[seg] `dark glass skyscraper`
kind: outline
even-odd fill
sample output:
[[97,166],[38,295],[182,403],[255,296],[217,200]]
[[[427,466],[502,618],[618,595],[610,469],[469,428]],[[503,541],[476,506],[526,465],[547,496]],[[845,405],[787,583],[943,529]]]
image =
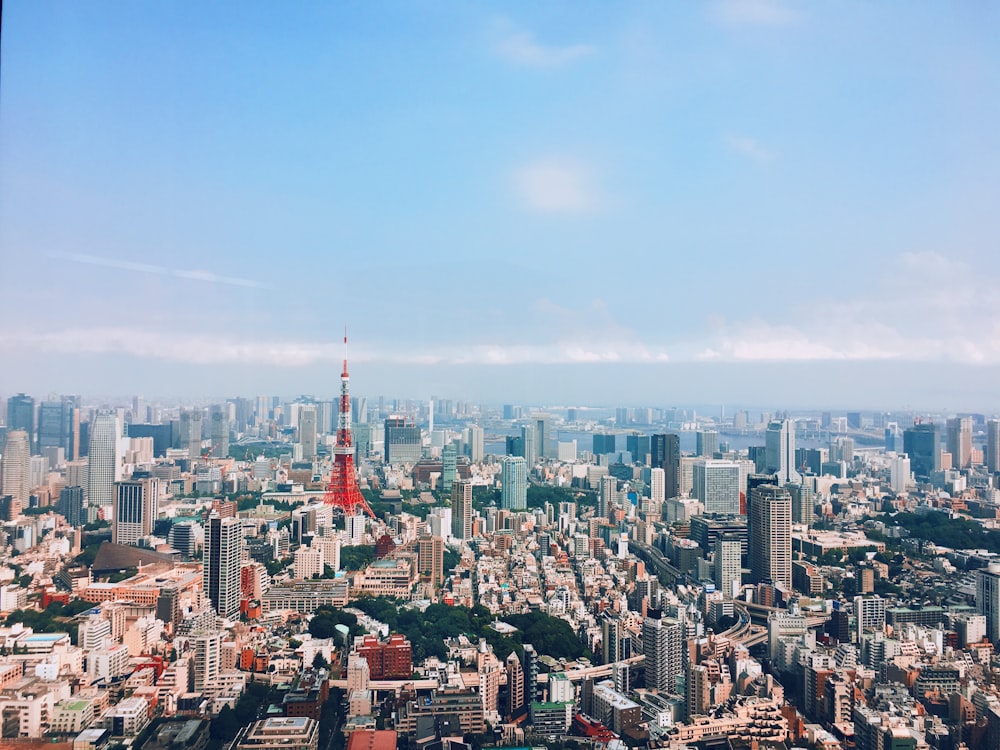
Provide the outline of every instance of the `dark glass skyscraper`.
[[650,439],[651,468],[663,468],[665,476],[665,498],[671,498],[678,497],[680,493],[680,440],[677,434],[669,433],[665,434],[653,434]]
[[34,453],[36,447],[35,428],[35,400],[23,393],[9,398],[7,402],[7,431],[22,430],[28,434],[31,449]]
[[910,458],[912,472],[916,477],[929,478],[932,473],[941,470],[941,431],[939,426],[933,423],[917,424],[903,432],[903,450]]

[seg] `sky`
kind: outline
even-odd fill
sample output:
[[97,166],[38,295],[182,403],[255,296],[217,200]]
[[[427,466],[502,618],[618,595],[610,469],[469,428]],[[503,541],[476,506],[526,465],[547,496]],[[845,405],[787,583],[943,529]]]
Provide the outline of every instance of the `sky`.
[[1000,409],[1000,82],[1000,8],[991,3],[784,3],[773,0],[724,0],[701,3],[281,3],[13,2],[3,3],[0,80],[0,391],[199,396],[336,392],[346,325],[356,392],[563,403],[744,403],[807,407]]

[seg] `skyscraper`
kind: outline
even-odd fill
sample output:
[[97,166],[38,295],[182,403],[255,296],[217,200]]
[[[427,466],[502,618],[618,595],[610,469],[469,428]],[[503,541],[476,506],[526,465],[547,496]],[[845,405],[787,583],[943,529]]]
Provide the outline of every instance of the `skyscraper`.
[[911,463],[911,469],[916,477],[926,479],[933,473],[941,470],[941,434],[939,426],[933,423],[921,423],[903,431],[903,452],[909,456]]
[[952,457],[952,467],[961,469],[968,468],[971,464],[973,421],[971,417],[955,417],[947,420],[947,449]]
[[101,509],[113,507],[115,500],[114,482],[120,479],[121,464],[120,446],[121,426],[114,412],[105,411],[97,414],[90,426],[88,456],[88,503],[90,507],[90,517],[92,521]]
[[696,431],[696,454],[700,457],[713,458],[718,448],[718,432],[714,431]]
[[422,457],[422,444],[420,428],[400,416],[389,416],[384,423],[384,446],[383,461],[388,464],[396,464],[415,463]]
[[771,582],[789,589],[792,585],[791,517],[792,509],[791,495],[787,489],[766,484],[753,488],[750,506],[749,549],[751,561],[751,574],[753,583]]
[[992,419],[987,422],[987,438],[984,462],[988,470],[992,473],[1000,472],[1000,420]]
[[9,398],[7,402],[7,419],[6,423],[8,431],[24,431],[28,436],[29,450],[33,450],[35,445],[35,399],[21,393]]
[[523,449],[523,456],[529,469],[534,467],[537,463],[539,457],[536,431],[534,425],[529,424],[521,427],[521,437]]
[[595,456],[605,455],[611,453],[615,453],[616,449],[616,436],[612,434],[605,434],[595,433],[593,436],[593,452]]
[[215,458],[226,458],[229,454],[229,425],[228,404],[223,405],[216,405],[212,407],[210,415],[210,432],[212,456]]
[[801,483],[801,477],[795,466],[795,423],[788,419],[772,420],[768,425],[766,432],[766,454],[767,472],[777,474],[778,484]]
[[436,586],[441,586],[444,577],[443,566],[444,542],[442,537],[427,534],[420,537],[417,542],[417,569],[419,574],[425,577]]
[[119,482],[115,483],[116,503],[112,527],[112,542],[117,544],[134,545],[142,538],[151,535],[158,513],[159,479],[152,477],[139,480]]
[[234,617],[239,613],[240,597],[240,571],[243,541],[241,521],[237,518],[222,518],[213,512],[208,519],[206,527],[203,564],[203,588],[219,615],[226,618]]
[[452,483],[452,535],[456,538],[462,540],[468,540],[472,538],[472,519],[473,515],[472,492],[472,482],[467,480],[462,480]]
[[651,463],[652,468],[662,468],[664,472],[664,486],[666,498],[678,497],[680,493],[680,440],[677,434],[668,433],[651,435],[650,443]]
[[481,463],[485,455],[484,429],[477,425],[470,425],[468,428],[469,457],[472,463]]
[[601,618],[602,634],[602,664],[614,663],[631,657],[631,636],[625,625],[625,621],[619,613],[606,609]]
[[792,484],[784,485],[791,495],[792,505],[792,523],[811,525],[815,521],[815,503],[813,487],[809,480],[800,484]]
[[457,475],[457,448],[454,442],[450,442],[443,446],[441,455],[442,457],[442,489],[446,492],[452,491]]
[[734,587],[738,587],[742,581],[741,555],[742,545],[741,539],[734,535],[721,534],[717,537],[714,552],[714,580],[717,590],[722,592],[726,597],[734,597]]
[[524,510],[528,507],[526,501],[527,487],[527,465],[524,458],[507,456],[501,460],[501,507],[508,510]]
[[664,617],[661,609],[649,609],[643,622],[642,633],[645,679],[645,688],[667,693],[676,691],[678,677],[682,674],[684,668],[683,655],[683,628],[677,620]]
[[68,486],[61,489],[56,511],[63,516],[71,526],[80,527],[87,523],[86,500],[83,488],[79,486]]
[[24,430],[16,429],[8,433],[2,455],[2,474],[0,474],[0,496],[11,496],[11,501],[6,520],[11,520],[20,516],[24,508],[28,507],[30,495],[30,467],[31,463],[29,434]]
[[740,514],[740,469],[737,462],[711,459],[701,459],[694,462],[692,495],[703,503],[705,513],[715,513],[735,515]]
[[652,468],[650,474],[650,496],[652,501],[661,503],[666,499],[665,492],[665,471],[661,468]]
[[1000,641],[1000,563],[992,563],[985,569],[976,570],[976,602],[977,612],[986,617],[986,633],[991,643],[996,644]]
[[74,460],[74,454],[79,437],[79,412],[72,397],[65,397],[59,401],[45,401],[40,404],[38,414],[38,450],[41,454],[48,448],[60,448],[64,450],[66,460]]
[[192,460],[199,459],[201,455],[203,414],[200,410],[183,410],[180,415],[180,440],[181,448],[188,450],[188,458]]
[[313,460],[317,454],[318,431],[317,418],[317,407],[313,404],[301,405],[299,412],[299,419],[298,428],[303,460],[308,461]]

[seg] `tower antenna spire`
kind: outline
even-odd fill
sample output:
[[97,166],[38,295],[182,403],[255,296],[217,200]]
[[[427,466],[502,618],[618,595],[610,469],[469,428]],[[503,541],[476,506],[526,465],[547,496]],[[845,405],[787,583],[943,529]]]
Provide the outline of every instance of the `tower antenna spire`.
[[325,503],[340,509],[346,515],[355,515],[365,512],[374,519],[375,515],[362,494],[358,485],[354,465],[354,452],[351,428],[351,405],[349,393],[349,378],[347,362],[347,330],[345,325],[344,338],[344,355],[338,415],[338,422],[335,445],[332,452],[334,460],[324,498]]

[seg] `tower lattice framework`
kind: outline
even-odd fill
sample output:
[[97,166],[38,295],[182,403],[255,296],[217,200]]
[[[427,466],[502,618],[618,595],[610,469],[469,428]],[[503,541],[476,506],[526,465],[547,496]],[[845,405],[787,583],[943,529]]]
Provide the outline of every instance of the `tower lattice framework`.
[[338,415],[338,424],[335,445],[333,449],[333,465],[323,502],[341,510],[346,515],[356,515],[363,511],[373,518],[376,516],[362,494],[358,485],[354,465],[354,452],[351,428],[351,409],[349,393],[349,378],[346,353],[347,339],[346,333],[344,338],[345,352],[341,377],[341,390]]

